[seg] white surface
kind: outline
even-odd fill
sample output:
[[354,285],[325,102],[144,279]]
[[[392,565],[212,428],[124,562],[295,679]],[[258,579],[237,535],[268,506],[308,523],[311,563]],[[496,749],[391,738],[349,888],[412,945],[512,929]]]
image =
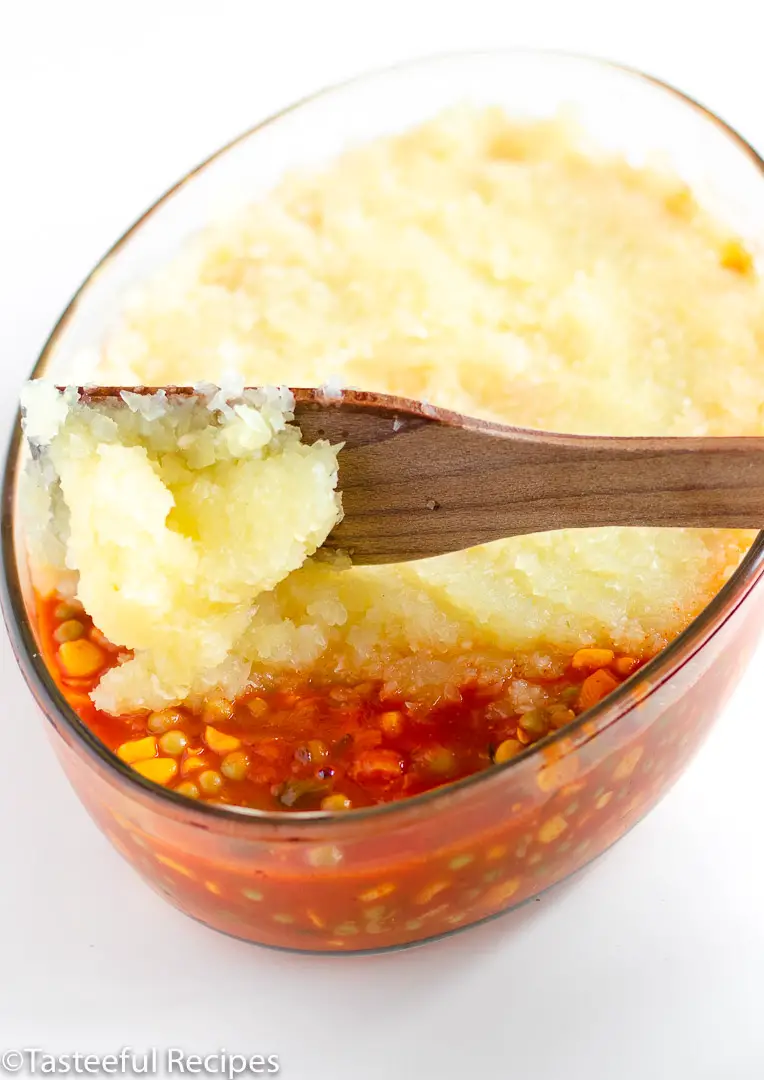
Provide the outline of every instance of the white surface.
[[[0,748],[0,1049],[35,1045],[54,1052],[176,1046],[192,1052],[278,1053],[286,1080],[479,1077],[483,1080],[759,1080],[764,1073],[764,902],[762,772],[764,741],[760,654],[701,755],[662,806],[590,871],[516,915],[434,946],[377,958],[321,959],[276,954],[227,939],[191,922],[146,889],[92,826],[56,766],[37,713],[3,637],[0,646],[3,730]],[[367,67],[430,51],[497,44],[547,45],[604,54],[651,70],[713,105],[761,149],[764,144],[763,84],[755,0],[710,6],[680,2],[464,0],[463,4],[273,0],[269,2],[0,2],[0,423],[7,429],[17,388],[64,302],[102,252],[160,191],[224,140],[303,93]]]

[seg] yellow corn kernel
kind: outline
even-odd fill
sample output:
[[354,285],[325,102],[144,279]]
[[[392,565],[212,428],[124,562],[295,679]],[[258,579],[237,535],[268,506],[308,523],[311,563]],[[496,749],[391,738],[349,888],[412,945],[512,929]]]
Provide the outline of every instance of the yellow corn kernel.
[[189,868],[167,856],[160,854],[156,854],[157,861],[180,874],[194,879],[195,875]]
[[568,824],[562,815],[557,814],[545,821],[538,830],[538,840],[542,843],[547,844],[552,842],[556,839],[568,828]]
[[591,671],[606,667],[614,660],[615,655],[613,650],[604,648],[586,647],[578,650],[573,656],[571,662],[572,668],[577,671],[587,670]]
[[117,754],[120,759],[128,764],[132,764],[139,761],[143,761],[156,757],[157,745],[156,739],[152,736],[148,736],[143,738],[126,742],[121,745],[117,750]]
[[513,878],[503,882],[500,882],[487,891],[483,899],[485,906],[493,908],[501,905],[508,901],[518,890],[520,883],[520,878]]
[[320,806],[321,810],[329,812],[336,812],[348,810],[352,808],[352,804],[351,800],[342,794],[337,793],[325,797],[321,802]]
[[644,750],[643,746],[635,746],[629,750],[619,762],[613,773],[613,780],[620,780],[625,779],[630,776],[636,767],[643,754]]
[[517,739],[510,738],[503,741],[497,748],[494,754],[494,763],[501,764],[508,761],[519,753],[523,748],[522,742]]
[[754,261],[751,255],[740,241],[736,239],[730,239],[724,243],[721,250],[720,259],[722,267],[736,272],[743,275],[751,273],[754,266]]
[[207,769],[199,774],[198,780],[198,784],[202,792],[208,796],[212,796],[218,793],[223,784],[222,776],[214,770]]
[[194,799],[199,798],[199,792],[197,787],[192,781],[184,781],[178,784],[174,790],[185,797]]
[[152,712],[149,717],[147,723],[148,730],[156,734],[161,734],[169,730],[182,724],[185,718],[183,713],[179,710],[175,708],[169,708],[159,711]]
[[145,778],[157,784],[165,785],[173,779],[178,770],[177,762],[169,758],[154,758],[147,760],[135,762],[132,766],[137,772]]
[[319,764],[324,761],[329,757],[329,750],[326,744],[321,740],[314,739],[307,742],[306,747],[312,764]]
[[579,781],[577,782],[569,783],[560,789],[560,794],[566,798],[571,798],[586,787],[586,781]]
[[311,848],[306,853],[305,857],[308,863],[315,867],[333,867],[342,862],[343,854],[341,850],[335,845],[329,845],[325,844]]
[[221,763],[221,771],[226,778],[236,781],[242,781],[246,778],[250,762],[246,751],[238,750],[227,754]]
[[100,670],[104,666],[105,656],[103,650],[83,637],[76,640],[67,641],[61,644],[58,650],[59,661],[65,672],[70,676],[80,678],[91,676]]
[[206,724],[211,725],[228,720],[233,716],[233,707],[232,702],[224,698],[214,698],[205,702],[202,712],[203,719]]
[[666,197],[665,202],[666,209],[672,214],[680,218],[689,219],[695,211],[697,205],[691,191],[686,186],[673,192]]
[[390,737],[396,737],[400,735],[404,726],[404,718],[402,712],[395,710],[382,713],[379,719],[380,726],[384,734]]
[[436,896],[449,886],[449,882],[445,881],[436,881],[425,887],[414,897],[414,902],[420,905],[427,904]]
[[598,669],[587,677],[581,685],[578,700],[579,707],[583,710],[590,709],[620,685],[617,680],[611,673],[604,669]]
[[187,746],[188,741],[187,737],[183,732],[176,730],[171,730],[162,735],[159,740],[159,746],[162,752],[171,756],[179,756]]
[[226,754],[241,747],[241,740],[234,736],[229,735],[222,732],[213,727],[208,725],[205,729],[204,736],[204,740],[208,747],[216,753],[221,754]]
[[202,756],[193,755],[185,758],[182,763],[181,768],[181,774],[185,776],[203,769],[208,768],[209,762]]
[[360,894],[359,899],[364,903],[372,902],[376,900],[381,899],[391,894],[396,888],[395,884],[391,883],[383,883]]
[[579,771],[579,760],[576,754],[568,753],[567,755],[542,767],[537,773],[536,782],[541,791],[549,792],[566,785],[569,785]]
[[70,619],[61,622],[54,632],[53,637],[57,643],[62,643],[79,639],[84,635],[84,627],[81,622],[75,619]]
[[627,656],[622,656],[615,660],[612,666],[614,671],[620,676],[625,678],[632,674],[638,665],[639,661],[635,658]]

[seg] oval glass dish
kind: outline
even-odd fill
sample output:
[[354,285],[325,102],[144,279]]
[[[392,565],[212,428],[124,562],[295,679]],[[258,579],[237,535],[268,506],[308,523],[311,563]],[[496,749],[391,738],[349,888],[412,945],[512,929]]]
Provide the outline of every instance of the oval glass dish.
[[[68,706],[42,659],[17,510],[17,480],[24,453],[18,425],[9,452],[3,497],[4,612],[17,659],[48,722],[54,747],[77,794],[105,834],[148,883],[188,914],[221,931],[268,946],[316,952],[349,952],[396,948],[447,934],[509,910],[576,871],[616,841],[662,797],[685,767],[741,674],[758,634],[764,590],[754,591],[764,568],[764,535],[760,533],[744,561],[715,599],[677,640],[599,705],[507,763],[424,795],[339,816],[318,812],[278,814],[195,803],[147,781],[105,748]],[[718,119],[680,93],[641,74],[599,61],[553,54],[513,52],[440,57],[377,73],[319,94],[260,125],[214,155],[163,197],[113,248],[86,281],[56,326],[32,374],[71,381],[77,377],[75,358],[97,345],[120,309],[126,288],[153,272],[205,224],[264,193],[288,170],[330,159],[350,144],[407,128],[458,102],[502,105],[511,115],[539,119],[569,105],[597,142],[637,163],[656,153],[665,157],[707,205],[757,252],[764,241],[764,165],[749,146]]]

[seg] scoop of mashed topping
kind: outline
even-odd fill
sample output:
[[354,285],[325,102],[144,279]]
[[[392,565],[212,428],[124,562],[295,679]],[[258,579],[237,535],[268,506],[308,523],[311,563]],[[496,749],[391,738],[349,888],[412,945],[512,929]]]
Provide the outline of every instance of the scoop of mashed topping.
[[233,695],[244,686],[251,667],[236,648],[268,593],[318,549],[341,516],[336,450],[323,440],[307,447],[292,420],[293,398],[287,389],[244,391],[230,396],[211,386],[186,399],[160,393],[148,396],[126,393],[89,404],[75,388],[63,392],[40,380],[28,385],[22,397],[25,431],[33,452],[27,471],[28,504],[37,522],[31,534],[47,538],[32,558],[33,565],[57,572],[76,572],[76,594],[101,631],[114,643],[133,651],[133,658],[106,673],[92,696],[98,708],[114,713],[165,706],[219,688]]

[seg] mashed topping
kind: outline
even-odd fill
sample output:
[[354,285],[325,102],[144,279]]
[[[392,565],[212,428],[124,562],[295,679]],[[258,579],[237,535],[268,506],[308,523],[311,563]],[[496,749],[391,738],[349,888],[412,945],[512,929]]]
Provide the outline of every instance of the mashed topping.
[[[94,380],[157,385],[219,379],[233,367],[249,385],[351,385],[410,396],[487,419],[568,432],[647,435],[762,434],[764,393],[764,290],[745,246],[702,209],[675,174],[628,164],[585,144],[579,132],[563,122],[520,124],[495,109],[462,109],[409,132],[350,152],[325,169],[288,177],[269,197],[202,235],[126,301],[123,318],[102,346]],[[203,656],[204,677],[161,674],[140,657],[106,676],[98,692],[109,707],[150,700],[158,685],[167,699],[249,670],[255,676],[294,671],[356,680],[377,679],[407,700],[438,699],[482,670],[552,676],[582,646],[597,645],[638,657],[649,656],[684,628],[734,570],[752,535],[729,531],[610,528],[520,537],[418,563],[345,569],[305,558],[331,527],[331,453],[327,448],[317,479],[296,440],[277,435],[279,453],[207,464],[198,476],[185,450],[158,456],[145,432],[125,449],[106,438],[102,453],[62,469],[62,488],[88,487],[88,502],[69,545],[68,563],[81,571],[78,593],[99,627],[121,645],[132,631],[133,590],[107,627],[101,590],[126,574],[144,598],[149,577],[156,618],[142,649],[157,645],[181,666]],[[215,506],[234,500],[243,521],[209,520],[196,500],[207,469],[221,473]],[[301,542],[278,510],[299,464],[301,504],[316,483]],[[88,529],[98,531],[102,566],[90,567]],[[140,544],[129,554],[117,542],[128,521]],[[253,499],[253,482],[268,466],[275,484]],[[190,563],[177,589],[176,552]],[[90,445],[88,431],[73,430],[65,439]],[[259,531],[265,514],[278,532]],[[200,556],[209,547],[226,558]]]
[[99,709],[119,713],[139,706],[155,708],[218,688],[235,695],[245,685],[250,665],[240,643],[257,609],[258,596],[269,592],[318,549],[340,516],[336,453],[325,441],[303,446],[298,427],[290,425],[292,401],[289,391],[248,392],[233,400],[212,389],[199,400],[128,394],[95,407],[80,403],[76,389],[60,395],[51,383],[29,383],[23,396],[26,435],[36,449],[27,477],[39,494],[33,503],[39,515],[41,493],[50,500],[45,531],[58,537],[60,568],[78,572],[77,596],[108,640],[134,651],[134,656],[105,675],[92,696]]

